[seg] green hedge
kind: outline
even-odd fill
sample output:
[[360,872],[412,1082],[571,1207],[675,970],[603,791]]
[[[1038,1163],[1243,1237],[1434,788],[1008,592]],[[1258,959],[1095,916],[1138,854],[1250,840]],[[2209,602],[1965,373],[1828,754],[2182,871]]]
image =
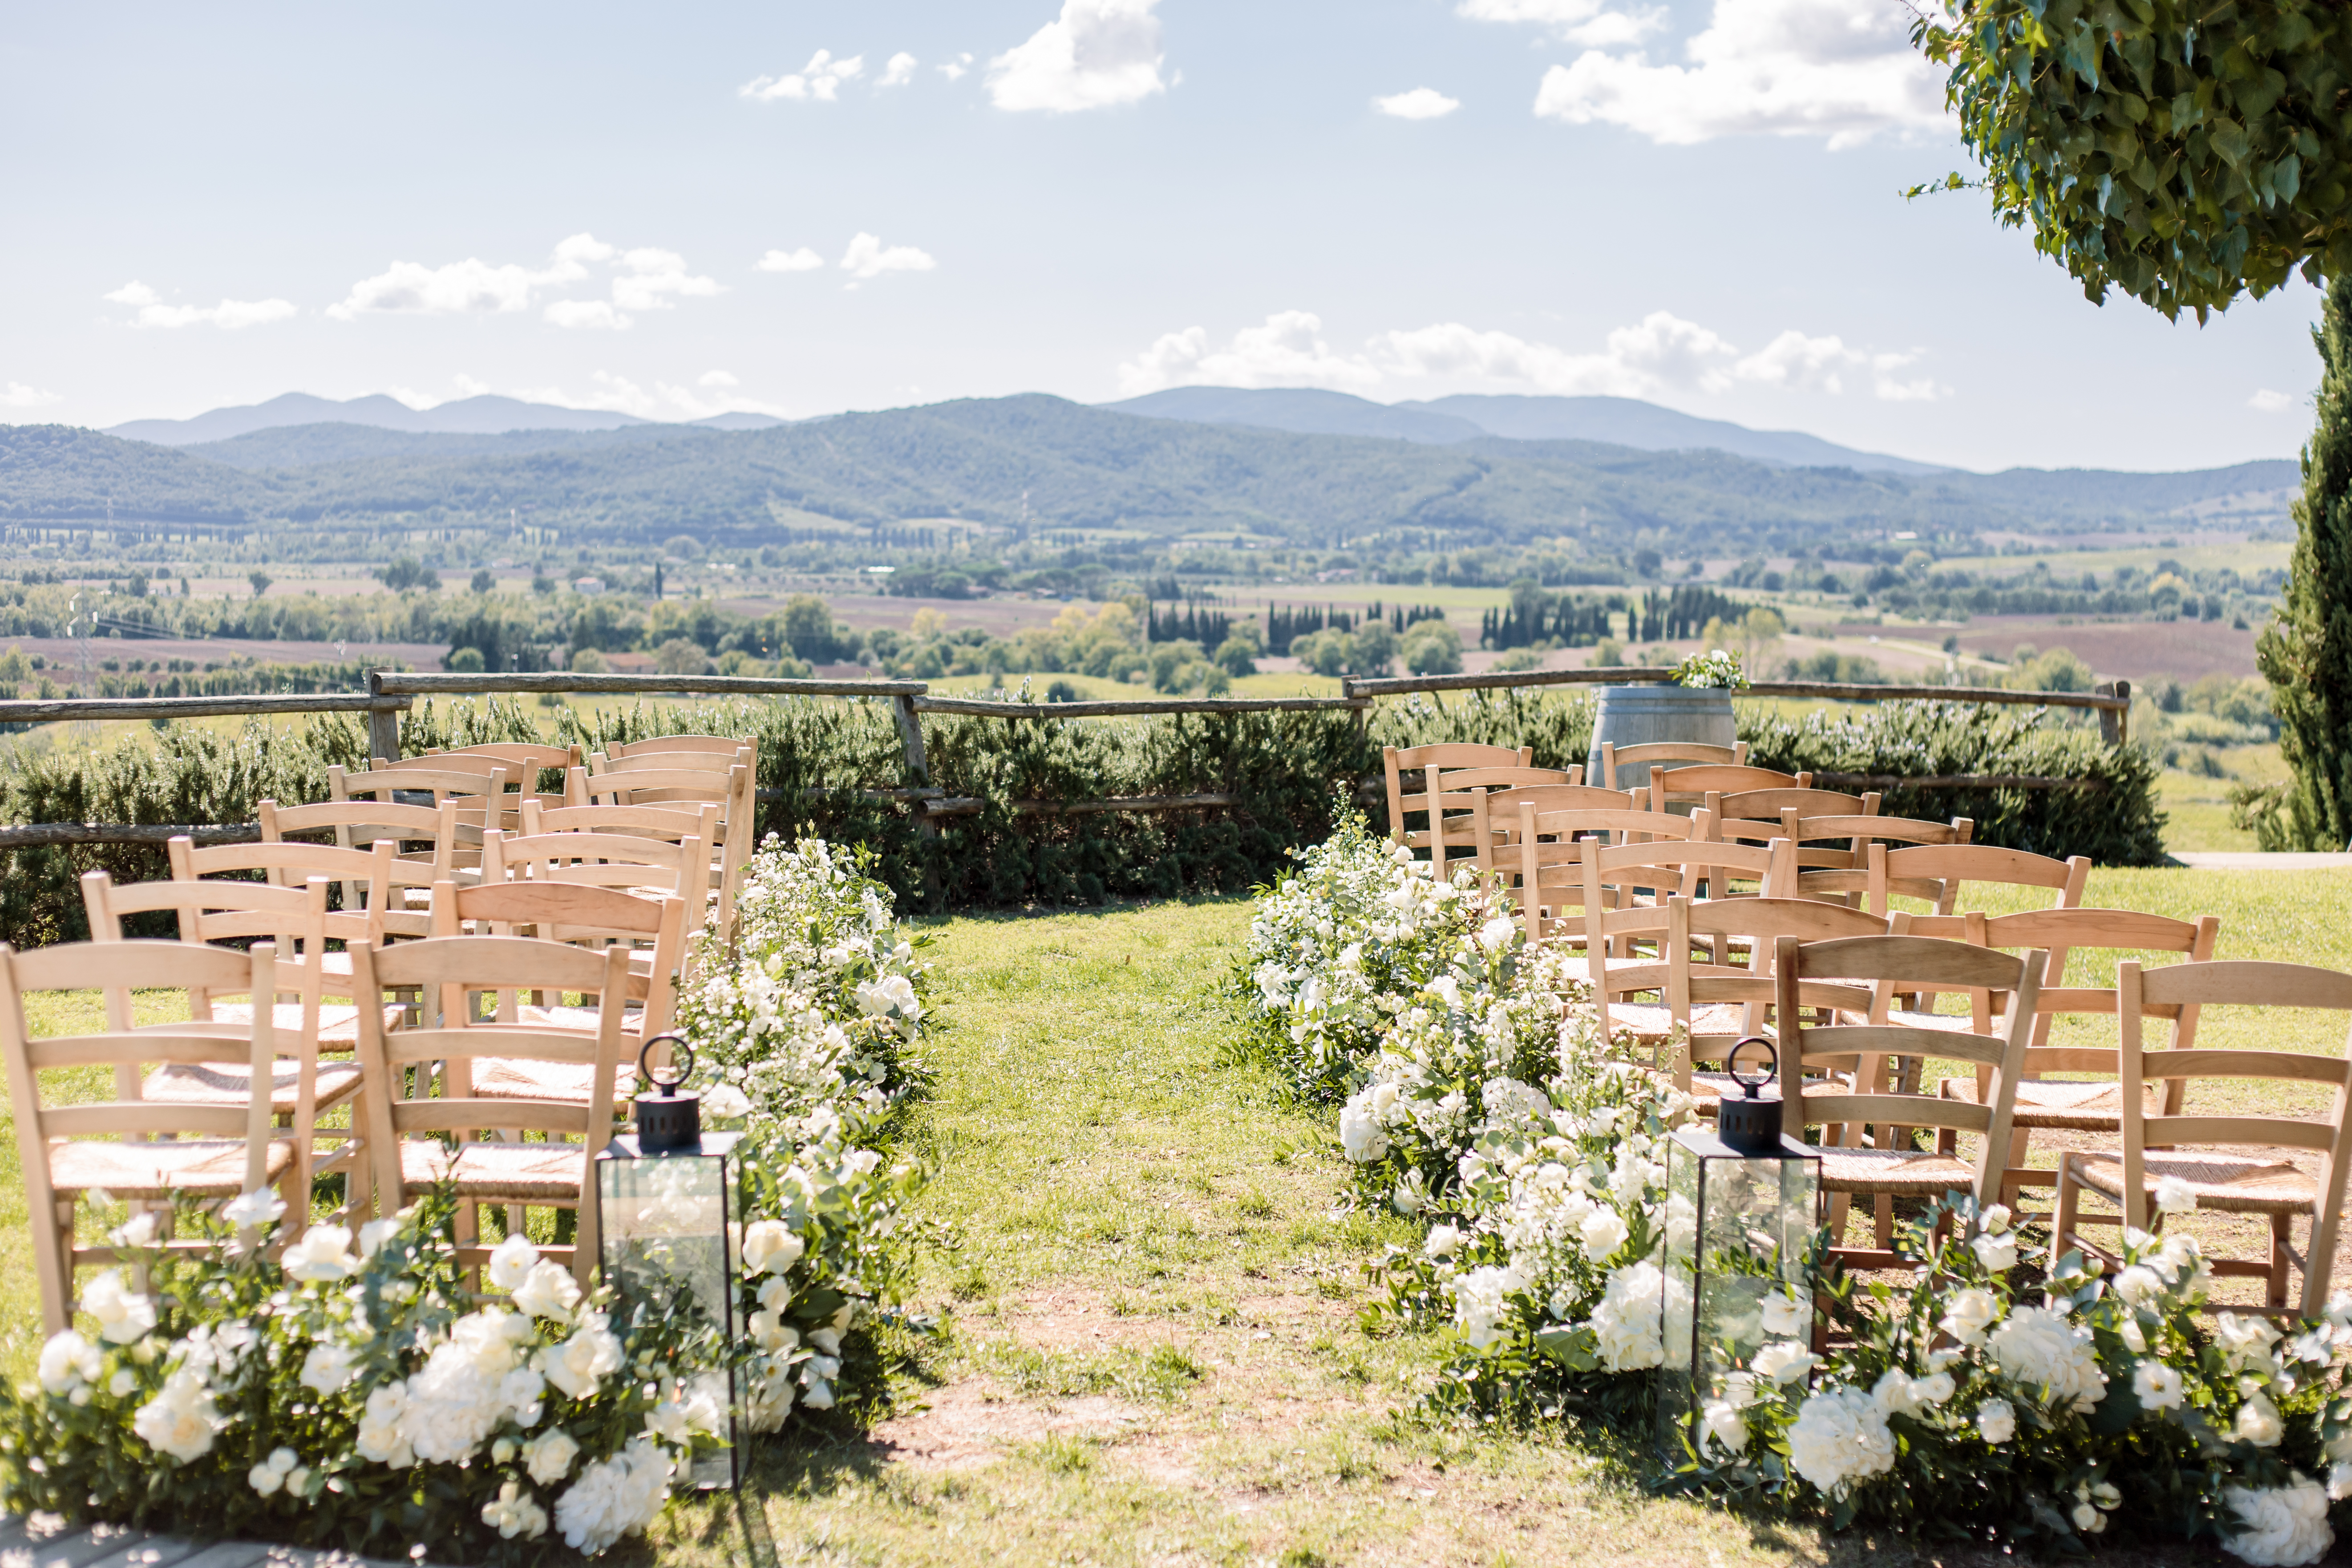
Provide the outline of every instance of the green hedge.
[[[1276,872],[1286,850],[1327,836],[1338,791],[1362,789],[1375,826],[1386,829],[1378,791],[1381,747],[1456,740],[1532,746],[1540,766],[1581,762],[1590,744],[1593,703],[1582,695],[1507,691],[1383,703],[1363,718],[1343,711],[1083,721],[931,717],[924,722],[930,785],[986,803],[925,833],[902,804],[867,799],[866,790],[914,785],[887,705],[820,700],[635,706],[600,718],[504,700],[423,703],[403,721],[404,751],[552,736],[590,749],[672,731],[758,735],[761,742],[761,830],[872,845],[885,878],[910,906],[932,910],[1243,891]],[[2152,761],[2140,750],[2105,747],[2095,731],[2036,710],[1986,710],[1958,703],[1895,703],[1790,722],[1758,708],[1740,715],[1754,761],[1769,766],[1892,774],[2012,773],[2084,778],[2086,789],[1980,792],[1891,790],[1888,814],[1975,817],[1978,841],[2135,866],[2163,860]],[[322,715],[288,727],[256,721],[234,736],[180,725],[91,751],[65,745],[11,762],[0,776],[5,821],[203,824],[251,822],[258,799],[321,800],[329,765],[361,766],[365,731],[357,718]],[[162,849],[112,845],[11,850],[0,867],[0,939],[25,946],[85,935],[76,878],[100,865],[125,881],[165,875]],[[1016,815],[1013,804],[1213,793],[1239,796],[1236,806],[1147,813]]]

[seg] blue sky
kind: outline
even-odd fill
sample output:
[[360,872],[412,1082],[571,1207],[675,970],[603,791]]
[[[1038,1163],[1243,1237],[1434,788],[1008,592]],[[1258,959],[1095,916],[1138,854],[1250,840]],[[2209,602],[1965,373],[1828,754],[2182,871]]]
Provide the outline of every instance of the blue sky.
[[12,242],[0,256],[0,419],[105,425],[307,391],[335,397],[386,391],[420,405],[483,390],[676,419],[743,406],[790,416],[1036,390],[1092,402],[1180,383],[1331,386],[1388,402],[1457,392],[1604,393],[1973,468],[2022,465],[2174,468],[2293,455],[2308,428],[2315,293],[2301,284],[2199,329],[2116,298],[2099,309],[1969,192],[1906,204],[1897,191],[1959,165],[1936,79],[1906,50],[1900,0],[986,0],[810,4],[747,6],[495,5],[19,7],[0,47],[0,122]]

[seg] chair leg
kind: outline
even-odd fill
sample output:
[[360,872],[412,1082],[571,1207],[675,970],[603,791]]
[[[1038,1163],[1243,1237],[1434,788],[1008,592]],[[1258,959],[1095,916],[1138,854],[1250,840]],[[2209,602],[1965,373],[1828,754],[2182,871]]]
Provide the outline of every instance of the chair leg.
[[1874,1234],[1875,1246],[1882,1250],[1891,1249],[1893,1238],[1893,1224],[1892,1194],[1881,1193],[1874,1195]]
[[52,1335],[69,1327],[74,1297],[72,1256],[75,1220],[73,1197],[60,1196],[54,1201],[48,1225],[42,1226],[38,1214],[33,1215],[37,1229],[47,1233],[35,1236],[36,1263],[41,1289],[45,1331]]
[[2052,1245],[2053,1256],[2062,1256],[2072,1241],[2078,1211],[2080,1190],[2074,1179],[2070,1162],[2062,1154],[2058,1176],[2052,1227]]
[[[2292,1216],[2285,1214],[2276,1214],[2271,1216],[2272,1235],[2270,1269],[2266,1280],[2265,1305],[2274,1309],[2283,1309],[2287,1306],[2292,1249]],[[2305,1268],[2323,1268],[2326,1266],[2315,1258],[2308,1258]]]

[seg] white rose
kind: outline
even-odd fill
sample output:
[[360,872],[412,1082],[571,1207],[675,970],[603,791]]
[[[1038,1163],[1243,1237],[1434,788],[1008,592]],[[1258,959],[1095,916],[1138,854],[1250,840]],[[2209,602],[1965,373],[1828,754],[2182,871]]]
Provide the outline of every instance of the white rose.
[[2166,1175],[2158,1181],[2153,1194],[2154,1205],[2158,1211],[2167,1214],[2184,1214],[2193,1212],[2197,1206],[2195,1187],[2189,1181],[2176,1175]]
[[490,1254],[487,1270],[490,1282],[499,1289],[511,1292],[519,1288],[541,1258],[539,1249],[521,1233],[508,1236]]
[[746,1275],[783,1274],[800,1260],[805,1250],[805,1242],[780,1220],[760,1220],[746,1228],[742,1245],[743,1264]]
[[563,1479],[580,1450],[580,1446],[562,1428],[555,1428],[523,1445],[522,1454],[529,1473],[533,1481],[542,1486],[550,1486]]
[[1388,1152],[1390,1141],[1375,1112],[1360,1100],[1351,1101],[1343,1108],[1340,1118],[1340,1137],[1345,1156],[1353,1163],[1367,1163],[1379,1160]]
[[582,1294],[569,1269],[550,1261],[540,1261],[532,1266],[519,1286],[513,1288],[513,1305],[523,1314],[557,1322],[567,1322]]
[[2154,1411],[2180,1407],[2185,1400],[2182,1376],[2179,1371],[2158,1361],[2142,1359],[2135,1368],[2133,1384],[2135,1395],[2143,1409]]
[[1579,1228],[1583,1251],[1588,1260],[1597,1264],[1605,1261],[1623,1247],[1630,1234],[1628,1226],[1614,1209],[1596,1206],[1585,1216]]
[[2006,1400],[1991,1399],[1984,1402],[1976,1413],[1976,1424],[1980,1436],[1990,1445],[1999,1446],[2011,1442],[2016,1435],[2016,1419],[2014,1407]]
[[1826,1495],[1840,1496],[1854,1482],[1893,1468],[1896,1445],[1882,1411],[1869,1394],[1853,1387],[1819,1392],[1807,1398],[1787,1434],[1791,1466],[1811,1484]]
[[2127,1304],[2137,1309],[2154,1305],[2160,1301],[2164,1292],[2164,1282],[2153,1269],[2144,1265],[2132,1265],[2120,1271],[2112,1285],[2116,1294]]
[[1988,1328],[2000,1315],[2000,1302],[1990,1291],[1970,1288],[1955,1292],[1949,1299],[1946,1314],[1939,1326],[1964,1343],[1974,1344],[1981,1342]]
[[1754,1372],[1759,1376],[1780,1383],[1790,1383],[1802,1380],[1818,1360],[1801,1344],[1793,1341],[1781,1341],[1767,1344],[1757,1354],[1752,1364]]
[[1996,1204],[1987,1207],[1979,1217],[1980,1228],[1985,1232],[1996,1235],[2004,1233],[2009,1230],[2013,1215],[2006,1205]]
[[2261,1565],[2301,1564],[2317,1562],[2333,1545],[2334,1534],[2328,1521],[2328,1500],[2325,1489],[2310,1479],[2296,1474],[2288,1486],[2275,1489],[2224,1488],[2221,1500],[2242,1521],[2242,1528],[2223,1542],[2225,1549],[2247,1563]]
[[264,1187],[245,1194],[225,1205],[220,1213],[224,1222],[239,1228],[259,1227],[275,1224],[286,1213],[286,1205],[274,1190]]
[[1442,1258],[1452,1255],[1459,1247],[1461,1237],[1458,1228],[1449,1224],[1443,1224],[1432,1227],[1424,1242],[1423,1254],[1432,1258]]
[[1702,1417],[1702,1451],[1716,1451],[1727,1456],[1737,1456],[1747,1448],[1749,1435],[1747,1422],[1738,1408],[1725,1401],[1717,1401],[1706,1405]]
[[309,1226],[299,1240],[286,1249],[283,1261],[287,1274],[302,1282],[321,1283],[348,1278],[357,1273],[361,1263],[349,1250],[352,1238],[351,1230],[341,1226],[322,1225]]
[[1804,1332],[1811,1318],[1810,1300],[1793,1298],[1782,1291],[1774,1291],[1765,1296],[1761,1304],[1761,1328],[1766,1335],[1780,1339],[1787,1339]]
[[721,1120],[740,1119],[751,1114],[751,1101],[741,1089],[731,1084],[720,1083],[704,1092],[701,1097],[702,1109],[713,1117]]
[[2237,1413],[2233,1426],[2234,1435],[2240,1439],[2262,1447],[2276,1447],[2284,1436],[2284,1420],[2273,1404],[2265,1394],[2257,1392],[2249,1395]]
[[2015,1266],[2018,1260],[2018,1245],[2014,1236],[1988,1233],[1981,1233],[1972,1239],[1970,1246],[1980,1264],[1990,1272],[1998,1273],[2004,1272]]
[[120,1269],[108,1269],[96,1276],[85,1291],[81,1302],[82,1310],[99,1320],[100,1338],[109,1343],[128,1344],[142,1339],[157,1325],[157,1306],[150,1297],[129,1290]]
[[306,1355],[299,1375],[299,1383],[322,1395],[331,1395],[341,1391],[350,1381],[356,1359],[349,1349],[331,1343],[320,1343],[313,1347]]

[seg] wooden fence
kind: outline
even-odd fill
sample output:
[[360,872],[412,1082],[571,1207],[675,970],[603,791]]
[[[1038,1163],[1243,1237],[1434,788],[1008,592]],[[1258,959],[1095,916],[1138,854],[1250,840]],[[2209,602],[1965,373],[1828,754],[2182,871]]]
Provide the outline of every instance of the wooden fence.
[[[371,755],[400,756],[399,717],[421,697],[536,694],[826,697],[888,701],[900,734],[909,774],[925,787],[859,792],[907,803],[920,821],[977,814],[987,803],[929,787],[920,714],[927,713],[1013,720],[1067,720],[1134,716],[1368,710],[1377,697],[1564,685],[1654,684],[1672,679],[1670,668],[1623,668],[1342,679],[1339,698],[1163,698],[1033,703],[931,695],[926,681],[889,679],[833,680],[753,677],[567,673],[432,673],[373,670],[365,693],[152,698],[0,700],[0,723],[355,712],[367,714]],[[1796,682],[1756,683],[1745,694],[1862,701],[1909,700],[2060,707],[2096,710],[2111,744],[2126,741],[2130,683],[2117,680],[2089,693],[2018,691],[1996,689]],[[203,842],[233,842],[258,836],[251,826],[69,824],[0,826],[0,849],[79,843],[160,843],[184,832]],[[1816,774],[1825,787],[1882,789],[1899,784],[1928,788],[2063,789],[2084,787],[2083,781],[2023,775],[1882,776]],[[1071,802],[1015,801],[1015,816],[1074,816],[1112,811],[1149,812],[1235,805],[1234,795],[1207,794]]]

